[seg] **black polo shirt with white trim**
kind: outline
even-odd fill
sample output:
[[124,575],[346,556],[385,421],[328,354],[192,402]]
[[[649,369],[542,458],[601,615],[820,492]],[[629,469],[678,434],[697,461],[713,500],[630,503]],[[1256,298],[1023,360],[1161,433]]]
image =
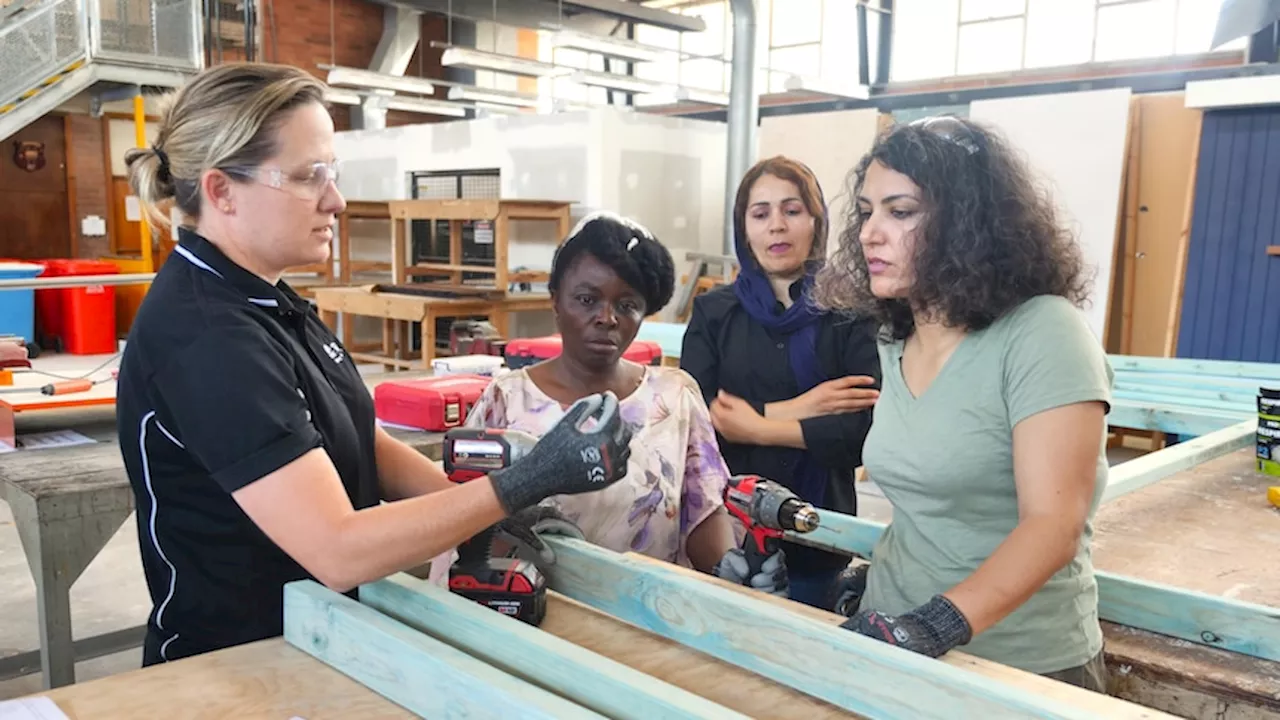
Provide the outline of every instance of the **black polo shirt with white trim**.
[[120,447],[135,496],[143,568],[153,601],[144,653],[146,665],[274,636],[282,633],[282,589],[287,582],[312,577],[253,524],[230,494],[321,446],[330,455],[354,508],[367,508],[380,501],[374,447],[375,419],[371,396],[344,348],[307,303],[282,281],[274,286],[234,263],[207,240],[184,228],[175,250],[160,269],[130,329],[119,375],[117,413]]

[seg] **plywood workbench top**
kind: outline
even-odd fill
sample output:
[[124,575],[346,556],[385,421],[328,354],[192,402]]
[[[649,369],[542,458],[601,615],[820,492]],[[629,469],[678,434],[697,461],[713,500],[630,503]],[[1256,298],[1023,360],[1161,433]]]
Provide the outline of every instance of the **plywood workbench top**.
[[[1280,481],[1254,472],[1254,450],[1249,447],[1212,460],[1104,504],[1096,515],[1093,548],[1095,566],[1106,571],[1201,592],[1280,608],[1280,512],[1266,501],[1266,488]],[[1264,718],[1280,716],[1280,664],[1105,623],[1106,647],[1112,672],[1124,696],[1165,707],[1190,717]]]
[[138,720],[144,718],[172,718],[258,720],[315,720],[359,718],[363,720],[405,720],[416,716],[351,679],[289,645],[280,637],[65,687],[45,693],[72,720]]

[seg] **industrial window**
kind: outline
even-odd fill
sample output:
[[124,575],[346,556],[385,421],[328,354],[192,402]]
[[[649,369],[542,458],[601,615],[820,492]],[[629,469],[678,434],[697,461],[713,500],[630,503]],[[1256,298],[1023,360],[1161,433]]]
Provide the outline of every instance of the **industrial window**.
[[[1167,57],[1177,54],[1199,54],[1209,52],[1212,35],[1223,0],[903,0],[895,3],[891,79],[897,83],[963,75],[991,74],[1079,64]],[[1215,51],[1244,49],[1248,41],[1242,38]]]

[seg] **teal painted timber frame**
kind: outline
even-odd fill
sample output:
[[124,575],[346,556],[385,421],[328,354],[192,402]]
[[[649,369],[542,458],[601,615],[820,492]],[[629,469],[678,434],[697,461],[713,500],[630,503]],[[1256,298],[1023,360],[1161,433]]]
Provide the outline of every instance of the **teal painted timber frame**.
[[938,718],[1092,718],[1096,715],[1032,692],[789,612],[745,594],[709,583],[661,563],[638,560],[570,538],[546,538],[555,549],[558,562],[546,572],[551,589],[628,622],[866,717],[886,720]]
[[[1114,574],[1099,570],[1094,572],[1097,579],[1100,617],[1104,620],[1216,648],[1274,661],[1280,661],[1280,608],[1258,605]],[[886,525],[828,511],[820,511],[820,525],[816,531],[803,535],[794,535],[790,538],[799,543],[871,557],[875,546]]]
[[450,645],[430,637],[353,600],[311,581],[298,581],[286,585],[284,592],[284,637],[287,642],[422,717],[459,717],[503,720],[516,717],[543,720],[597,720],[605,717],[555,694],[506,673]]
[[613,719],[628,720],[722,718],[726,720],[746,720],[741,714],[531,626],[498,613],[423,580],[403,574],[360,587],[360,602],[406,625],[452,645],[501,670],[555,691],[569,700]]

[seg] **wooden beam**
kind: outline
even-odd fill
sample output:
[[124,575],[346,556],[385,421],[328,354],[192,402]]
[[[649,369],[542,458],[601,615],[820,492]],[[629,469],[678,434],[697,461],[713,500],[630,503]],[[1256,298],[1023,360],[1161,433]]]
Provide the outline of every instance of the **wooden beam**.
[[747,717],[504,615],[414,577],[402,574],[360,588],[360,602],[515,676],[556,691],[568,699],[610,718],[644,720],[655,718],[743,718]]
[[409,710],[424,717],[511,718],[599,718],[603,717],[549,692],[511,676],[447,644],[428,637],[341,594],[331,591],[312,581],[297,581],[284,586],[284,636],[286,641]]
[[[855,720],[861,717],[767,677],[749,671],[688,647],[669,638],[647,631],[553,591],[549,591],[547,615],[539,629],[748,716],[773,720]],[[794,608],[799,604],[779,600]],[[709,583],[716,579],[701,575]]]
[[[1198,644],[1280,662],[1280,609],[1248,603],[1095,570],[1099,600],[1099,617],[1104,620],[1185,640]],[[820,509],[820,526],[815,532],[791,537],[794,541],[811,546],[869,557],[884,528],[883,524]]]
[[1238,378],[1252,378],[1260,380],[1280,381],[1280,364],[1196,359],[1186,358],[1166,358],[1112,355],[1108,355],[1108,359],[1113,369],[1117,372],[1127,370],[1154,373],[1194,374]]
[[1103,504],[1123,495],[1140,489],[1169,476],[1252,444],[1257,433],[1257,419],[1240,422],[1228,427],[1122,463],[1110,469],[1107,486],[1100,500]]
[[1221,411],[1203,411],[1187,405],[1154,405],[1131,400],[1115,399],[1107,419],[1109,426],[1141,430],[1155,430],[1175,435],[1192,436],[1206,435],[1239,422],[1244,418],[1240,414]]
[[[940,656],[939,661],[983,676],[1000,683],[1013,685],[1053,701],[1089,712],[1100,718],[1163,718],[1168,716],[1131,702],[1118,702],[1115,697],[1089,690],[1044,676],[1027,672],[1008,666],[963,653],[961,648]],[[751,597],[785,612],[797,614],[828,626],[837,626],[848,619],[835,613],[786,599],[762,593],[678,566],[668,566],[675,572],[695,577],[701,582],[713,583],[728,590]],[[654,559],[638,555],[631,555],[641,562],[656,563]],[[772,719],[774,715],[761,713],[759,717],[768,717]]]
[[550,537],[558,562],[547,570],[549,583],[557,591],[633,624],[867,717],[886,718],[1024,717],[1045,718],[1084,718],[1096,715],[950,665],[794,614],[782,612],[758,599],[680,573],[672,566],[646,562],[572,539]]

